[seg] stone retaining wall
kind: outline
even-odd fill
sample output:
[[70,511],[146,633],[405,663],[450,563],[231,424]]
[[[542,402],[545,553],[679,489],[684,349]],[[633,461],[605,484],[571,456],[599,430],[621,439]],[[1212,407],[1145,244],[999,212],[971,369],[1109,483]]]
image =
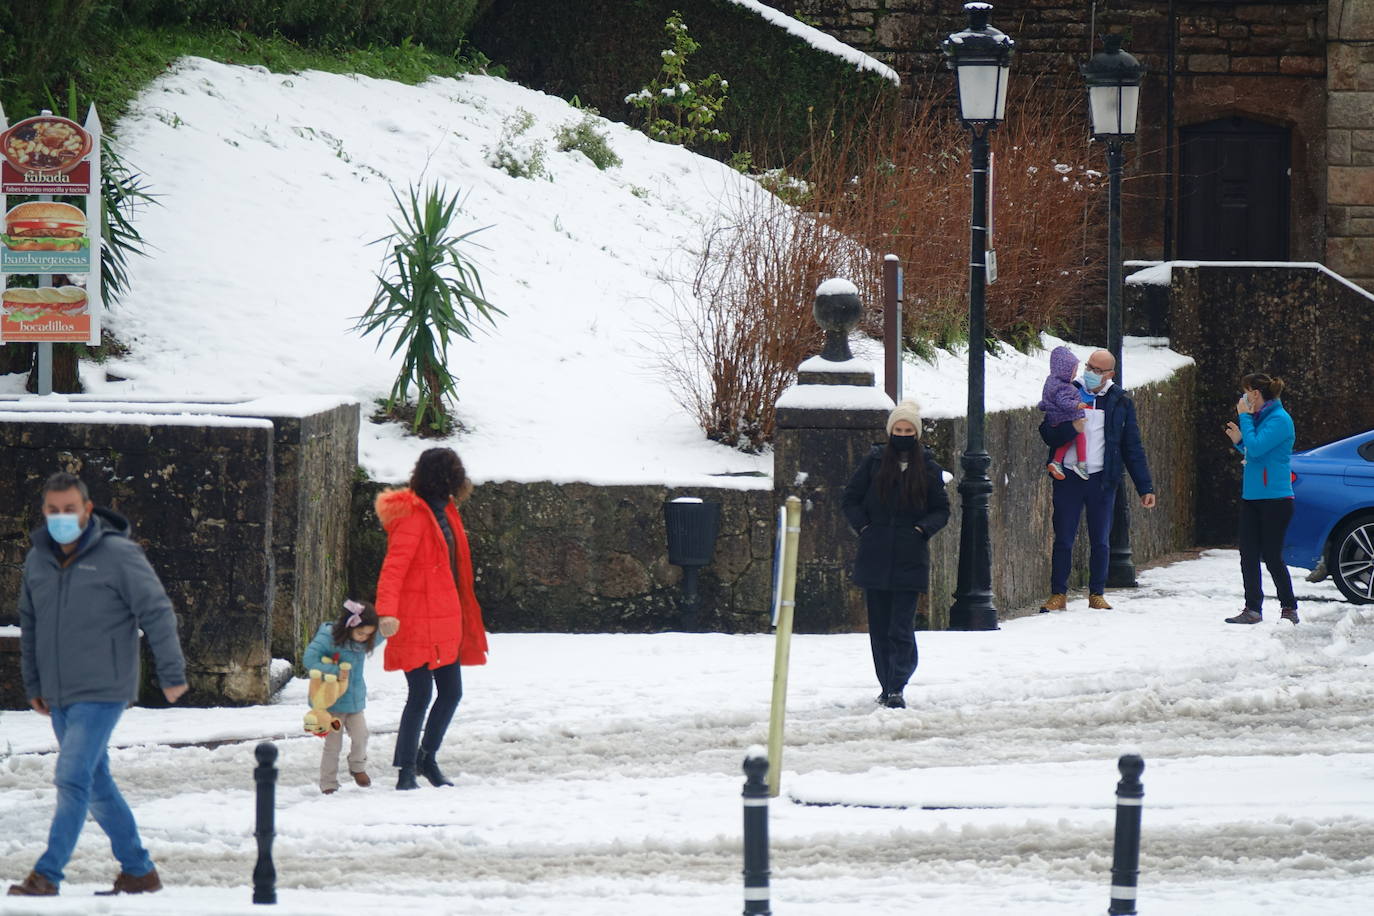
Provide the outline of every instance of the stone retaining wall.
[[[293,398],[283,404],[267,400],[228,404],[107,403],[79,395],[62,402],[63,414],[31,399],[0,399],[0,595],[17,595],[30,530],[40,523],[38,491],[46,475],[63,468],[82,475],[96,503],[126,515],[175,604],[192,689],[185,703],[204,705],[265,702],[270,695],[269,667],[273,656],[295,660],[320,621],[332,617],[343,595],[352,485],[356,469],[358,404],[326,398]],[[0,604],[0,625],[18,623],[14,602]],[[0,654],[0,685],[10,683],[12,655]],[[145,684],[144,697],[156,702],[156,694]],[[0,699],[22,707],[24,697]]]
[[[651,632],[684,628],[680,605],[682,569],[668,564],[663,503],[682,495],[722,503],[721,523],[713,562],[701,571],[699,583],[701,618],[696,628],[718,632],[761,632],[770,625],[774,517],[772,490],[727,488],[495,482],[478,485],[461,511],[471,545],[478,596],[488,628],[496,632]],[[371,505],[383,485],[367,481],[356,486],[349,572],[351,593],[373,599],[386,539]]]
[[[689,495],[722,502],[722,526],[715,559],[701,574],[702,629],[723,632],[764,632],[768,630],[776,501],[795,488],[749,490],[504,482],[480,484],[461,512],[471,540],[479,598],[491,631],[646,632],[681,629],[679,568],[668,565],[662,504],[676,496]],[[1038,436],[1039,410],[1030,408],[987,415],[987,446],[994,458],[991,524],[996,604],[1003,619],[1034,612],[1048,592],[1050,553],[1050,483],[1044,472],[1045,449]],[[1161,507],[1147,512],[1134,503],[1132,534],[1137,565],[1191,545],[1195,499],[1194,458],[1194,368],[1190,367],[1133,392]],[[832,555],[851,555],[852,543],[833,543],[829,553],[819,544],[803,554],[798,574],[798,627],[812,632],[847,631],[862,627],[861,598],[853,591],[845,607],[802,614],[804,582],[828,590],[838,575]],[[349,571],[351,593],[372,599],[386,541],[371,507],[381,485],[369,481],[356,487]],[[957,576],[960,510],[955,481],[948,485],[954,509],[949,527],[933,539],[929,626],[945,628]],[[957,479],[966,423],[960,418],[926,421],[924,436]],[[845,535],[832,499],[804,499],[802,531],[828,530],[834,540]],[[1073,585],[1085,585],[1086,539],[1080,534]]]
[[[265,701],[266,676],[271,658],[268,636],[272,587],[272,495],[274,482],[272,424],[265,419],[225,418],[213,427],[156,419],[120,422],[76,422],[70,419],[14,419],[11,413],[0,424],[0,448],[8,459],[0,476],[0,595],[17,596],[31,529],[41,523],[39,490],[44,479],[57,469],[76,473],[88,484],[94,502],[126,516],[175,605],[193,704]],[[6,623],[16,623],[14,604],[6,601]]]

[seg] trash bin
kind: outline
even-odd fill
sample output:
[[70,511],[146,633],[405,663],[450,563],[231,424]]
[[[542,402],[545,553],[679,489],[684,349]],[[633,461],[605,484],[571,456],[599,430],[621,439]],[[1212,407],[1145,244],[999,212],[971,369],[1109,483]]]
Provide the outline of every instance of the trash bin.
[[679,497],[664,504],[665,521],[667,533],[669,562],[683,568],[683,594],[680,610],[683,629],[692,630],[698,628],[700,615],[697,579],[699,569],[711,562],[718,533],[721,507],[719,503],[707,502],[695,497]]

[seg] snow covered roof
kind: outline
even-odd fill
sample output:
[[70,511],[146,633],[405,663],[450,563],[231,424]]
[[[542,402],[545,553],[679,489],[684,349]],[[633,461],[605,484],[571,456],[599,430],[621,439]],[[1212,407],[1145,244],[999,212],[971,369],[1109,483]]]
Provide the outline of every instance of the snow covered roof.
[[900,85],[900,78],[894,70],[872,57],[842,42],[830,35],[757,0],[727,0],[729,2],[753,12],[775,25],[800,38],[815,49],[841,58],[859,69],[872,71],[895,85]]

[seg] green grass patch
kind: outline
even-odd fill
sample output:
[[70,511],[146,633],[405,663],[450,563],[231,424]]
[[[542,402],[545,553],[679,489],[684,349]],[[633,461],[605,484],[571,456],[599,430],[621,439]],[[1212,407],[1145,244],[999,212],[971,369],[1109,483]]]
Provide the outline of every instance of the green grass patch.
[[[196,56],[231,64],[264,66],[275,73],[289,73],[312,69],[334,73],[354,73],[416,85],[433,76],[457,77],[467,73],[497,71],[479,51],[462,46],[453,54],[436,53],[407,40],[398,45],[361,48],[317,48],[303,46],[280,36],[267,37],[225,28],[176,29],[132,27],[115,33],[99,52],[77,60],[73,77],[83,102],[95,101],[107,126],[126,113],[132,100],[150,81],[166,71],[182,56]],[[15,118],[43,101],[13,109],[11,100],[5,99],[6,109]],[[54,94],[63,95],[66,86],[54,88]]]

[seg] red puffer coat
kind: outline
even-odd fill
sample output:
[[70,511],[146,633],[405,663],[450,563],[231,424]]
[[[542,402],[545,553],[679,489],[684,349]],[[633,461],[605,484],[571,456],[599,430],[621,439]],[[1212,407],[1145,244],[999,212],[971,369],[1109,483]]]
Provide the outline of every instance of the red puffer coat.
[[408,671],[423,666],[438,668],[457,661],[466,666],[486,664],[487,641],[480,608],[473,589],[474,582],[468,540],[454,501],[449,501],[444,512],[455,537],[457,583],[449,568],[449,552],[443,533],[427,504],[409,489],[389,489],[377,495],[375,510],[388,536],[388,546],[378,582],[375,606],[380,617],[393,616],[399,620],[399,631],[385,643],[384,669]]

